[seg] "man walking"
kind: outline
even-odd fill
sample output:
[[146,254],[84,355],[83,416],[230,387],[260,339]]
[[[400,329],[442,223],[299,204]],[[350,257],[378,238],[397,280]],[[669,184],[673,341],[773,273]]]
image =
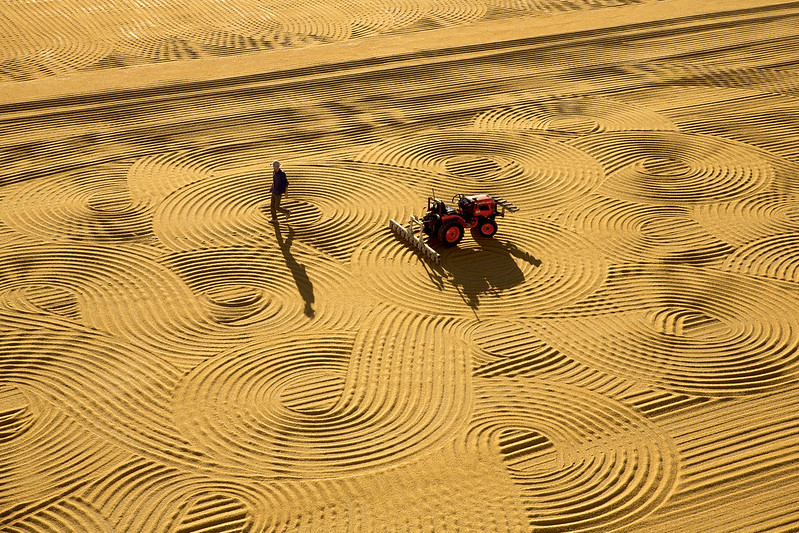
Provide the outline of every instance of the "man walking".
[[272,164],[273,170],[273,182],[270,190],[271,192],[271,218],[270,222],[274,223],[277,222],[277,210],[285,214],[288,219],[291,213],[288,209],[279,206],[283,195],[287,196],[288,181],[285,172],[280,169],[281,165],[279,161],[275,160]]

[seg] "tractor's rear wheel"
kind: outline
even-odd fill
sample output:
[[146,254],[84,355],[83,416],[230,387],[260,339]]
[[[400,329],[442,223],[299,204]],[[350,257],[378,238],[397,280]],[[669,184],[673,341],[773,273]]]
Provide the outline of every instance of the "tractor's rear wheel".
[[471,230],[473,237],[478,238],[476,237],[491,238],[496,234],[498,227],[495,221],[481,216],[478,220],[477,225]]
[[464,230],[462,226],[456,222],[453,221],[443,224],[439,231],[439,240],[446,246],[456,246],[461,240],[463,238]]

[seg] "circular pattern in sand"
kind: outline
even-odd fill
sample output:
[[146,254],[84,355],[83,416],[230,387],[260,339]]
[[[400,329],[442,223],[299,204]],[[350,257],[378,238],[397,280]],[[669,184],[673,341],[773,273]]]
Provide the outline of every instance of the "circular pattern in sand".
[[618,132],[592,135],[575,140],[571,144],[585,151],[602,163],[607,177],[597,192],[613,198],[656,205],[691,205],[726,201],[751,195],[767,187],[774,177],[774,168],[758,150],[746,144],[706,135],[695,135],[667,132]]
[[15,187],[0,205],[0,218],[10,227],[28,236],[47,241],[119,242],[140,240],[152,236],[151,211],[146,205],[133,201],[127,187],[124,167],[102,166],[56,176],[27,181]]
[[202,158],[189,153],[175,152],[168,152],[139,158],[128,168],[126,176],[127,186],[134,201],[145,203],[152,205],[161,201],[169,194],[181,187],[200,180],[209,178],[214,175],[213,168]]
[[[109,475],[120,452],[66,413],[68,409],[63,408],[63,398],[55,391],[38,390],[36,385],[29,385],[21,374],[1,363],[3,374],[19,384],[12,386],[12,396],[8,394],[8,385],[0,384],[0,457],[3,465],[3,489],[0,493],[0,506],[3,510],[4,531],[92,531],[91,526],[103,521],[84,520],[79,508],[81,504],[63,506],[60,510],[58,504],[49,505],[71,495],[93,477]],[[20,406],[24,405],[25,418],[24,426],[11,434],[4,433],[10,412],[6,409]],[[82,520],[70,523],[69,519],[78,517]]]
[[216,176],[189,184],[168,195],[155,209],[153,224],[154,231],[159,240],[175,251],[214,247],[226,247],[238,245],[265,245],[271,240],[269,236],[272,226],[268,221],[271,216],[268,211],[271,177],[264,172],[238,176]]
[[143,245],[116,245],[112,247],[73,245],[21,243],[8,249],[0,261],[0,305],[22,311],[43,313],[68,318],[147,348],[177,364],[192,366],[208,355],[216,353],[238,338],[239,332],[235,335],[219,330],[207,311],[180,278],[157,261],[161,253]]
[[478,377],[512,377],[523,376],[540,378],[550,372],[562,372],[574,367],[574,362],[533,335],[524,321],[504,318],[476,321],[471,332],[472,341],[476,349],[473,354],[473,376]]
[[533,530],[555,532],[578,531],[607,531],[648,514],[667,499],[677,480],[679,465],[675,446],[666,434],[638,412],[616,401],[585,389],[552,382],[494,378],[478,380],[475,385],[476,409],[465,444],[466,450],[477,448],[484,455],[500,455],[512,479],[518,487]]
[[799,233],[792,233],[772,236],[754,241],[739,249],[727,258],[724,264],[725,268],[737,272],[792,282],[799,282]]
[[467,194],[486,193],[502,196],[522,208],[547,208],[576,198],[595,188],[602,180],[602,168],[594,159],[579,149],[535,135],[518,132],[495,131],[489,132],[435,130],[393,139],[373,145],[358,156],[359,160],[412,169],[429,177],[439,196],[448,200],[451,195],[458,192]]
[[151,460],[135,455],[121,457],[114,465],[111,474],[99,477],[77,494],[82,500],[92,502],[93,507],[113,523],[116,530],[131,531],[159,531],[164,529],[176,531],[276,531],[275,520],[289,505],[286,484],[252,481],[244,483],[215,468],[215,465],[201,465],[179,468],[164,462]]
[[[202,461],[199,454],[190,449],[174,427],[165,397],[174,386],[180,374],[176,367],[159,359],[147,350],[122,342],[111,336],[55,318],[25,312],[0,310],[0,350],[5,356],[0,359],[0,373],[7,381],[23,385],[24,408],[32,413],[35,425],[21,434],[22,438],[40,440],[36,447],[40,452],[24,456],[55,462],[41,468],[50,469],[55,477],[62,475],[66,464],[67,471],[84,474],[82,462],[73,459],[84,455],[93,457],[92,461],[99,464],[118,453],[120,448],[142,455],[184,465],[199,465]],[[68,427],[36,430],[40,423],[50,415]],[[20,398],[17,394],[13,405],[19,407]],[[37,435],[41,432],[50,435],[45,439]],[[110,445],[98,447],[98,440]]]
[[649,262],[655,260],[682,263],[704,264],[721,261],[734,249],[731,245],[711,234],[694,216],[694,211],[684,206],[666,206],[637,203],[597,196],[565,211],[558,219],[563,226],[570,228],[590,241],[610,257],[623,262]]
[[90,23],[81,27],[69,23],[63,25],[64,17],[55,24],[61,23],[61,31],[56,34],[41,30],[41,20],[50,18],[52,13],[31,12],[26,15],[30,18],[13,16],[23,13],[37,3],[19,5],[17,10],[6,10],[3,15],[10,16],[14,21],[8,29],[16,30],[4,39],[0,51],[0,78],[4,81],[18,81],[46,77],[65,73],[75,70],[90,68],[108,56],[113,50],[113,44],[87,32],[87,26],[97,26]]
[[49,504],[42,508],[37,505],[34,512],[15,522],[7,531],[15,531],[68,531],[78,533],[90,533],[96,531],[107,531],[109,527],[108,521],[89,504],[78,499],[67,498],[57,502]]
[[[287,223],[298,239],[340,260],[347,260],[362,239],[383,229],[390,218],[404,218],[417,209],[423,198],[408,187],[413,174],[358,163],[338,166],[312,165],[285,168],[289,181],[288,195],[280,204],[291,210],[291,218],[287,219],[280,212],[277,219]],[[274,246],[276,229],[270,222],[270,200],[271,172],[265,169],[260,172],[217,176],[191,183],[168,195],[155,211],[154,231],[159,238],[172,249],[181,250],[216,247],[249,246]],[[381,187],[374,186],[379,180]]]
[[770,283],[747,276],[715,270],[663,265],[618,267],[608,278],[608,283],[591,298],[581,303],[575,317],[542,321],[531,324],[536,336],[566,355],[593,367],[643,383],[647,386],[691,395],[730,396],[764,392],[796,380],[798,374],[799,334],[788,310],[799,308],[799,296]]
[[445,249],[431,241],[441,254],[441,265],[429,263],[388,230],[355,252],[352,261],[355,274],[367,290],[380,300],[418,312],[468,317],[510,316],[515,317],[531,316],[555,310],[586,297],[603,282],[606,271],[605,259],[601,253],[583,238],[553,223],[542,220],[528,221],[508,218],[499,220],[499,233],[492,239],[473,239],[468,233],[458,247]]
[[583,135],[608,131],[643,130],[665,130],[678,131],[677,126],[665,116],[646,108],[615,100],[598,97],[580,97],[582,98],[550,99],[500,107],[482,113],[474,118],[473,127],[482,130],[538,130],[556,134]]
[[34,420],[34,415],[30,400],[20,388],[12,383],[8,383],[0,382],[0,442],[4,442],[21,434],[29,427]]
[[0,291],[0,305],[6,308],[22,310],[34,313],[44,313],[63,316],[76,321],[80,321],[80,306],[77,292],[73,288],[53,283],[38,283],[32,282],[21,284],[17,286],[8,286]]
[[[490,11],[494,17],[516,16],[521,12],[540,11],[540,7],[519,3],[510,8],[493,9],[483,0],[371,0],[367,1],[341,0],[331,3],[298,0],[264,3],[251,0],[240,0],[189,5],[153,2],[146,4],[101,1],[79,6],[61,2],[55,10],[48,4],[34,2],[23,4],[8,13],[11,26],[17,30],[0,49],[0,77],[15,81],[45,77],[79,69],[119,67],[151,62],[176,61],[212,56],[222,56],[279,48],[290,48],[337,42],[400,31],[417,31],[472,23],[486,18]],[[562,8],[567,4],[556,2]]]
[[276,336],[267,334],[262,339],[240,347],[196,367],[176,391],[174,415],[187,439],[230,472],[260,472],[265,475],[320,478],[373,469],[434,447],[466,423],[471,410],[469,348],[462,340],[463,333],[452,319],[432,319],[387,309],[365,319],[373,324],[354,337],[335,332]]
[[[685,84],[705,82],[784,90],[795,75],[795,8],[707,13],[688,18],[600,28],[595,17],[557,17],[518,25],[520,14],[627,3],[633,0],[337,0],[333,2],[232,0],[194,3],[38,0],[5,5],[11,30],[1,52],[0,81],[42,77],[91,65],[107,68],[346,40],[402,29],[409,32],[489,18],[516,17],[503,24],[357,43],[316,54],[274,54],[262,75],[214,79],[215,67],[165,87],[149,76],[144,90],[102,88],[140,69],[85,76],[97,81],[59,99],[60,79],[43,84],[21,105],[6,105],[0,130],[6,141],[0,190],[0,527],[29,531],[514,530],[579,531],[712,529],[714,522],[741,531],[793,523],[790,485],[795,468],[797,373],[797,173],[763,151],[724,138],[735,138],[795,160],[791,95],[768,107],[738,91],[684,91]],[[500,221],[498,238],[443,250],[442,266],[432,266],[390,235],[386,222],[419,213],[432,186],[446,200],[455,192],[501,194],[523,210]],[[290,224],[266,225],[271,157],[283,159],[290,178]],[[531,99],[582,91],[650,104],[701,135],[680,135],[663,115],[598,97]],[[604,22],[654,19],[668,3],[653,2],[653,9],[607,10]]]
[[728,202],[714,203],[695,206],[692,211],[692,217],[710,233],[725,241],[738,246],[745,246],[751,242],[776,235],[799,232],[799,197],[769,192],[766,192]]
[[192,289],[197,300],[205,309],[207,314],[217,325],[216,334],[229,337],[232,342],[241,341],[240,335],[257,333],[268,327],[277,332],[293,331],[306,326],[316,328],[327,325],[345,328],[353,321],[358,310],[353,306],[344,305],[342,295],[351,284],[350,276],[338,262],[317,253],[311,248],[296,241],[292,228],[278,228],[278,246],[214,248],[174,253],[161,260]]

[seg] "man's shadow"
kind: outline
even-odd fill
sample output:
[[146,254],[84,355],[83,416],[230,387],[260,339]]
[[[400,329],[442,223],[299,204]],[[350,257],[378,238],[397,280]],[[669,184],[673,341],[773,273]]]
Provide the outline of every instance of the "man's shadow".
[[291,252],[291,247],[294,237],[294,231],[290,226],[288,232],[288,238],[284,241],[279,222],[275,222],[274,224],[277,241],[284,258],[286,265],[291,272],[298,290],[305,303],[304,314],[310,318],[313,318],[315,314],[313,307],[315,301],[313,285],[307,274],[305,266],[298,263]]
[[430,265],[429,272],[432,281],[443,289],[445,278],[456,286],[465,303],[476,312],[479,308],[481,295],[493,293],[497,296],[500,291],[520,285],[525,281],[524,273],[515,260],[519,259],[537,268],[541,265],[541,260],[521,249],[511,242],[504,242],[494,239],[475,239],[481,248],[477,250],[457,248],[441,249],[442,260],[440,265]]

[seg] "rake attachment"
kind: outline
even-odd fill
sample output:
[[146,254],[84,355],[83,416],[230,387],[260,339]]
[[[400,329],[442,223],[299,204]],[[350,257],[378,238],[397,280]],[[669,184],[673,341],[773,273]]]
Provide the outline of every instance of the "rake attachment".
[[[425,257],[437,264],[440,264],[440,254],[423,241],[421,237],[423,225],[422,221],[415,216],[411,216],[408,227],[405,227],[393,219],[390,220],[390,227],[398,237],[417,250]],[[419,237],[415,232],[415,226],[419,226]]]
[[502,211],[496,213],[504,217],[505,210],[512,213],[518,211],[519,209],[518,207],[506,200],[502,198],[497,196],[492,196],[496,204],[502,207]]

